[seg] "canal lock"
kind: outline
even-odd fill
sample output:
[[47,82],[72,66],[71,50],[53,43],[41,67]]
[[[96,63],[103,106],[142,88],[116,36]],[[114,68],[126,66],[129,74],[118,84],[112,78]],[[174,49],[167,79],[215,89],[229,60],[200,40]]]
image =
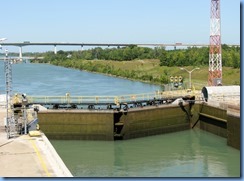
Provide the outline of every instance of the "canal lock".
[[123,138],[125,131],[124,120],[120,118],[124,115],[127,115],[128,112],[128,108],[126,104],[122,109],[120,105],[121,110],[120,108],[120,110],[115,112],[114,115],[114,140],[123,140]]

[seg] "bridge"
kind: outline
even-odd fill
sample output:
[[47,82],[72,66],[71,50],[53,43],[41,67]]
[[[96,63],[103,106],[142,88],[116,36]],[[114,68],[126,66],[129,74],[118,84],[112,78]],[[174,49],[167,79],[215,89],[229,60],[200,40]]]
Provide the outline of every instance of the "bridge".
[[[133,46],[152,47],[174,47],[176,50],[176,47],[206,47],[210,45],[208,44],[198,43],[194,44],[184,43],[168,43],[162,44],[158,43],[136,43],[132,44],[126,43],[82,43],[62,42],[37,42],[23,41],[25,42],[21,42],[3,43],[3,41],[0,45],[3,46],[15,46],[19,47],[19,59],[22,60],[22,47],[27,46],[54,46],[54,53],[57,54],[57,46],[80,46],[82,51],[84,46],[97,47],[120,47]],[[237,46],[239,47],[241,45],[235,44],[231,45],[228,46]]]
[[[181,46],[184,47],[188,47],[197,46],[195,47],[202,46],[209,46],[209,44],[197,43],[196,44],[192,43],[193,44],[187,43],[162,43],[164,44],[156,43],[78,43],[60,42],[34,42],[24,41],[26,42],[12,43],[1,43],[1,45],[6,46],[58,46],[56,45],[63,46],[82,46],[80,47],[87,46],[96,46],[100,47],[101,46],[113,47],[133,46],[137,46],[156,47],[169,47],[167,46],[177,47]],[[234,45],[228,45],[231,46],[241,46],[237,44],[232,44]]]

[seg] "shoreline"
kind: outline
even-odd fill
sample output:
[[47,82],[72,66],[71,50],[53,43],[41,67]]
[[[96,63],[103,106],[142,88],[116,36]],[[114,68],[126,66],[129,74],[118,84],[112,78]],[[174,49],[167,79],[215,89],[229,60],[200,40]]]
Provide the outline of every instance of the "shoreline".
[[[189,79],[189,74],[185,71],[180,70],[180,66],[160,66],[158,60],[152,60],[148,59],[142,60],[122,61],[100,60],[92,60],[68,59],[63,62],[59,61],[55,61],[43,62],[33,61],[33,63],[47,64],[71,69],[89,72],[113,77],[117,78],[121,78],[127,80],[136,81],[148,84],[162,86],[170,84],[170,76],[182,76],[184,81],[182,85],[186,88],[188,87]],[[240,76],[240,69],[231,67],[223,67],[223,70],[225,73],[223,77],[224,81],[224,85],[240,85],[238,77]],[[208,74],[208,67],[203,65],[199,65],[200,70],[195,73],[192,81],[193,85],[196,89],[200,89],[208,84],[206,77]],[[189,69],[196,67],[192,65],[193,66],[184,66],[184,68]]]
[[76,70],[87,72],[91,73],[98,74],[111,77],[118,78],[119,78],[132,81],[137,82],[145,83],[147,84],[160,86],[164,86],[165,84],[158,83],[154,83],[149,81],[145,81],[138,79],[129,78],[121,76],[117,76],[117,75],[110,74],[99,72],[86,70],[84,69],[80,69],[72,67],[67,67],[59,65],[57,65],[49,63],[39,63],[35,62],[30,64],[46,64],[54,66],[66,68]]

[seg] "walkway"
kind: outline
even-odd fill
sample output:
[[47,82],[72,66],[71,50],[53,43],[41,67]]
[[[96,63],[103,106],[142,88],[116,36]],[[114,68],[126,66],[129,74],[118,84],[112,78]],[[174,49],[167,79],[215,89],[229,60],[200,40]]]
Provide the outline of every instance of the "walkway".
[[55,151],[50,143],[47,139],[43,133],[41,137],[31,137],[28,135],[24,135],[11,139],[7,139],[6,133],[4,128],[3,119],[5,115],[5,110],[0,109],[0,161],[1,165],[0,172],[0,177],[72,177],[71,174]]

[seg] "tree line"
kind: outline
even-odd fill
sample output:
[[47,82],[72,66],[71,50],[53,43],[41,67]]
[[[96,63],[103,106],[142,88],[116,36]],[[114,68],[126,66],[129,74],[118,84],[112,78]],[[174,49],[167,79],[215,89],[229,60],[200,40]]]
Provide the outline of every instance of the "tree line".
[[[87,50],[79,51],[61,51],[63,50],[58,51],[56,55],[52,52],[47,52],[43,54],[44,58],[42,62],[63,61],[68,59],[77,60],[104,60],[125,61],[129,61],[139,59],[160,59],[160,66],[170,66],[168,67],[177,66],[192,66],[209,65],[209,47],[189,47],[185,49],[181,49],[167,50],[163,47],[147,48],[149,47],[140,47],[132,45],[131,46],[125,47],[109,48],[103,49],[99,47]],[[240,47],[234,47],[223,44],[222,47],[222,65],[227,67],[240,68]]]

